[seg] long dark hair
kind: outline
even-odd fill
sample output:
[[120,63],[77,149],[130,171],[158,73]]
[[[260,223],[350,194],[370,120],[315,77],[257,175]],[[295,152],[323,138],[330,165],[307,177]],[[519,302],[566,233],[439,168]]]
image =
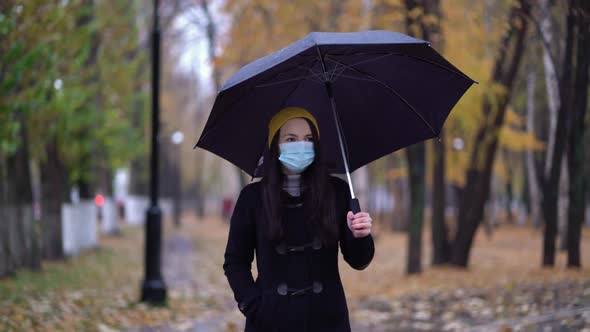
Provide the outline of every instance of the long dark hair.
[[[329,179],[329,174],[322,159],[317,130],[309,120],[305,119],[311,129],[315,154],[314,162],[301,173],[301,185],[305,192],[304,208],[309,212],[311,217],[305,220],[310,229],[321,241],[324,246],[328,246],[337,242],[338,232],[338,226],[335,219],[334,194]],[[275,241],[279,241],[284,238],[284,232],[281,213],[281,193],[284,177],[279,159],[279,149],[278,144],[280,133],[276,133],[271,143],[268,157],[264,162],[264,176],[262,180],[263,205],[266,212],[267,220],[266,229],[268,238]]]

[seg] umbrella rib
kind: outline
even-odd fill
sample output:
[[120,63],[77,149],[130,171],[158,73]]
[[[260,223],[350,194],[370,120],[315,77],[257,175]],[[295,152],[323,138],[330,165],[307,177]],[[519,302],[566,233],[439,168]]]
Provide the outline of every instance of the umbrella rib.
[[[209,123],[209,120],[205,125],[205,129],[209,125],[208,129],[195,145],[193,149],[197,147],[200,142],[213,130],[217,127],[217,125],[221,118],[227,116],[227,112],[224,112],[217,117],[214,122]],[[294,69],[305,68],[308,72],[314,67],[312,66],[303,67],[315,61],[317,61],[317,57],[314,55],[312,58],[303,63],[291,68],[287,71],[278,73],[268,80],[273,79],[279,75],[284,74],[289,71],[296,70]],[[244,93],[242,96],[232,101],[230,105],[228,105],[228,109],[231,109],[236,104],[243,100],[243,96],[248,93]],[[252,90],[258,86],[254,86],[249,88],[248,90]]]
[[332,75],[331,80],[333,82],[340,77],[342,77],[343,73],[348,69],[346,67],[343,67],[339,68],[335,68]]
[[329,73],[330,73],[329,76],[329,80],[333,82],[334,76],[336,76],[336,71],[337,71],[339,66],[341,65],[337,63],[335,68],[332,69]]
[[421,120],[425,123],[435,136],[439,136],[436,132],[432,127],[416,109],[412,105],[390,86],[386,83],[363,71],[359,69],[330,58],[326,56],[325,59],[333,62],[338,63],[345,67],[355,71],[371,79],[380,84],[388,90],[394,94],[408,106],[415,114],[419,116]]
[[349,79],[353,79],[361,81],[373,82],[377,82],[373,79],[360,77],[358,77],[342,74],[340,74],[339,77],[347,78]]
[[[376,57],[371,59],[367,59],[362,61],[356,62],[358,63],[351,64],[351,66],[355,66],[371,62],[376,61],[389,56],[394,55],[404,55],[401,53],[385,53],[387,54],[382,54]],[[347,55],[352,55],[363,54],[361,53],[352,53],[348,54],[344,54]]]
[[322,83],[312,79],[314,78],[313,76],[311,77],[307,75],[305,76],[304,76],[288,79],[285,80],[272,82],[258,85],[256,85],[256,88],[259,88],[272,86],[280,84],[286,83],[308,79],[317,83]]
[[[300,80],[296,86],[292,89],[284,100],[283,105],[282,103],[282,108],[284,108],[286,103],[294,92],[298,89],[300,85],[303,80]],[[315,75],[313,72],[313,66],[311,66],[308,68],[308,72],[310,72]],[[317,59],[316,60],[317,62]]]
[[460,76],[471,81],[479,84],[480,83],[470,78],[461,72],[448,67],[434,61],[423,58],[418,56],[406,54],[402,54],[405,56],[409,57],[435,65],[447,70]]
[[305,62],[294,67],[290,68],[286,71],[282,71],[274,75],[264,82],[269,82],[271,83],[264,83],[256,85],[255,87],[271,86],[274,82],[278,84],[287,82],[300,79],[306,77],[302,77],[293,79],[288,79],[283,81],[271,82],[274,79],[280,77],[278,76],[284,75],[291,71],[299,69],[304,69],[307,71],[314,66],[309,66],[309,64],[314,62],[317,58],[311,58],[311,59]]
[[[352,64],[349,66],[355,66],[371,62],[376,61],[389,56],[394,55],[404,55],[401,53],[388,53],[384,54],[381,54],[378,56],[374,58],[361,61]],[[341,74],[347,69],[343,67],[342,69],[341,69],[339,74],[335,74],[334,76],[339,77],[345,77]],[[364,53],[349,53],[345,54],[341,54],[344,55],[351,55],[366,54]],[[333,76],[329,79],[332,80]],[[352,78],[354,77],[350,77],[348,78]]]
[[[463,73],[454,69],[444,65],[428,59],[418,56],[405,53],[386,53],[384,54],[380,54],[380,56],[370,59],[351,64],[350,66],[355,66],[382,59],[383,58],[394,55],[399,56],[406,56],[412,58],[416,60],[423,61],[437,66],[454,73],[460,76],[473,82],[480,83],[470,78]],[[329,55],[335,56],[339,56],[362,55],[372,55],[372,53],[358,52],[359,53],[336,54],[332,53]]]
[[[310,66],[307,71],[312,75],[307,75],[299,77],[284,80],[280,81],[276,81],[262,84],[256,85],[256,88],[267,87],[276,85],[286,83],[307,79],[316,83],[322,84],[324,82],[321,77],[324,73],[317,73],[312,71]],[[333,78],[342,76],[341,72],[343,72],[347,69],[343,67],[339,68],[337,67],[327,72],[330,76],[329,81],[333,81]]]
[[[328,80],[332,81],[336,78],[340,77],[346,69],[345,67],[339,68],[342,63],[336,62],[336,67],[326,72],[329,76]],[[308,78],[310,76],[304,76],[285,80],[272,82],[256,85],[256,87],[265,87],[272,86],[278,84],[293,82],[294,81]],[[384,54],[381,54],[375,58],[362,61],[352,64],[352,66],[363,64],[379,60],[386,57],[393,55],[404,55],[401,53],[388,53]],[[320,78],[315,82],[319,83],[323,83],[321,76],[325,73],[316,73],[315,72],[308,70],[314,66],[309,66],[311,67],[305,68],[312,74],[311,78]],[[292,69],[299,69],[313,61],[317,59],[317,57],[309,61]],[[272,78],[285,74],[285,72],[281,72]],[[349,53],[345,55],[352,55],[361,54],[363,53]]]

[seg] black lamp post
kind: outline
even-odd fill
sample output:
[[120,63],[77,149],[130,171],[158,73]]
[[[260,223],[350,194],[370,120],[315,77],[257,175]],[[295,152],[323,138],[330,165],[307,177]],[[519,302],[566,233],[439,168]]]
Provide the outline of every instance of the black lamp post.
[[145,225],[145,276],[142,285],[141,301],[156,304],[164,304],[166,301],[166,286],[162,277],[161,270],[161,241],[162,235],[161,210],[158,206],[158,184],[159,180],[158,167],[159,145],[158,146],[159,124],[159,96],[160,52],[160,37],[158,11],[158,0],[154,0],[154,24],[152,34],[152,118],[151,151],[150,169],[151,173],[150,186],[150,205],[147,211],[147,219]]

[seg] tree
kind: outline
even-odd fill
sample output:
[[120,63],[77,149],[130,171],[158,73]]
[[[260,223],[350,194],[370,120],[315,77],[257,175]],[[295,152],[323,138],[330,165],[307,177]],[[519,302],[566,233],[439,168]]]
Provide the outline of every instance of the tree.
[[[423,142],[406,148],[410,182],[410,219],[408,223],[408,258],[406,272],[410,274],[421,272],[421,247],[422,229],[425,205],[425,196],[426,154],[425,143]],[[407,30],[410,35],[425,40],[438,39],[440,32],[440,4],[438,0],[422,1],[406,0],[405,3],[407,8],[406,21]],[[441,191],[444,192],[444,165],[441,161],[444,155],[440,153],[439,147],[434,147],[438,150],[437,171],[440,176],[436,178],[443,183],[436,183],[443,186],[437,191],[437,203],[441,203]],[[436,219],[436,225],[433,220],[433,235],[444,235],[444,214],[442,219]],[[444,243],[444,238],[436,236],[432,238],[439,247],[434,251],[442,254]]]
[[574,94],[570,119],[570,126],[568,150],[569,193],[568,225],[567,230],[568,267],[581,267],[580,248],[581,227],[585,219],[585,206],[586,186],[585,182],[580,180],[584,178],[584,161],[588,148],[584,143],[584,136],[587,125],[586,116],[588,101],[589,75],[590,65],[590,2],[578,0],[574,2],[575,14],[575,20],[577,28],[576,66],[573,90]]
[[506,112],[506,107],[511,98],[513,84],[523,55],[528,24],[527,18],[530,14],[531,6],[527,0],[520,0],[511,7],[508,22],[508,28],[500,44],[494,67],[489,89],[484,97],[482,104],[483,120],[477,128],[476,134],[466,175],[466,183],[462,191],[458,216],[458,226],[454,243],[451,263],[465,268],[468,264],[469,255],[474,236],[483,217],[484,206],[489,196],[491,174],[499,139],[499,131],[503,123]]
[[55,7],[40,1],[31,2],[26,5],[10,1],[0,3],[0,37],[3,41],[0,45],[0,126],[0,180],[3,184],[0,196],[0,205],[4,215],[1,227],[0,248],[0,275],[10,274],[24,265],[35,269],[40,269],[38,225],[34,219],[30,169],[29,165],[31,148],[29,133],[30,125],[28,119],[43,107],[48,92],[52,87],[52,83],[43,76],[50,67],[52,56],[50,45],[51,38],[45,38],[41,32],[56,15]]
[[[40,203],[41,207],[41,221],[42,254],[43,258],[54,260],[63,258],[62,220],[61,209],[63,203],[69,201],[71,165],[67,163],[68,136],[71,123],[70,110],[80,107],[86,95],[84,89],[77,83],[78,77],[82,71],[81,64],[84,58],[84,49],[88,36],[85,30],[75,29],[76,15],[84,7],[79,1],[69,3],[68,7],[64,7],[52,5],[57,14],[53,20],[54,34],[56,38],[50,40],[48,46],[52,55],[47,72],[43,74],[51,84],[41,111],[30,117],[29,122],[34,135],[31,135],[31,146],[33,150],[31,158],[39,164],[41,189]],[[72,59],[72,62],[64,62],[63,59]]]
[[[134,76],[126,74],[126,70],[136,70],[133,61],[122,62],[120,58],[128,58],[127,50],[138,42],[134,34],[123,28],[118,35],[113,32],[121,20],[135,23],[135,11],[121,10],[129,16],[109,14],[107,5],[97,9],[93,0],[72,0],[65,3],[34,1],[23,4],[13,1],[3,2],[0,6],[0,34],[3,41],[0,45],[0,173],[1,190],[0,203],[4,214],[0,242],[0,275],[13,272],[26,258],[36,265],[36,237],[41,233],[43,258],[58,259],[63,256],[61,233],[61,204],[68,199],[70,183],[81,183],[83,196],[90,197],[91,173],[109,173],[112,166],[124,164],[137,148],[138,133],[129,128],[129,103],[137,98],[128,87]],[[27,191],[30,187],[29,164],[38,165],[41,179],[41,222],[39,227],[16,217],[20,215],[32,220],[32,212],[8,214],[8,205],[30,201],[32,211],[32,196]],[[16,259],[18,252],[29,252],[33,256]],[[99,42],[99,32],[109,36]],[[118,42],[122,45],[113,45],[108,42]],[[130,144],[120,144],[121,140]]]
[[[526,168],[530,208],[531,212],[530,214],[532,222],[535,226],[540,226],[540,193],[537,181],[538,176],[534,158],[534,151],[530,150],[526,150]],[[535,101],[536,75],[535,69],[533,65],[529,65],[527,69],[527,97],[526,128],[529,133],[534,135],[535,121]]]
[[575,23],[574,2],[571,0],[568,3],[568,12],[566,22],[566,37],[564,55],[562,60],[561,73],[559,80],[559,97],[560,101],[555,130],[553,148],[548,154],[550,157],[550,164],[544,176],[541,181],[541,186],[543,190],[542,204],[542,208],[545,224],[543,244],[543,249],[542,266],[553,266],[555,261],[555,239],[557,231],[558,204],[559,194],[559,182],[561,174],[562,160],[563,154],[567,147],[567,123],[568,115],[571,111],[573,83],[572,76],[575,35]]

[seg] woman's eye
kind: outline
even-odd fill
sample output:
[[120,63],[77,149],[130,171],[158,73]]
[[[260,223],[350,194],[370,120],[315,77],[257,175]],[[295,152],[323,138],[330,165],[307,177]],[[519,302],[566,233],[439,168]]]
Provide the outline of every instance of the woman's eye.
[[287,137],[289,138],[286,138],[286,142],[292,142],[295,140],[291,137]]
[[309,142],[313,142],[313,137],[307,137],[306,140],[307,141]]

